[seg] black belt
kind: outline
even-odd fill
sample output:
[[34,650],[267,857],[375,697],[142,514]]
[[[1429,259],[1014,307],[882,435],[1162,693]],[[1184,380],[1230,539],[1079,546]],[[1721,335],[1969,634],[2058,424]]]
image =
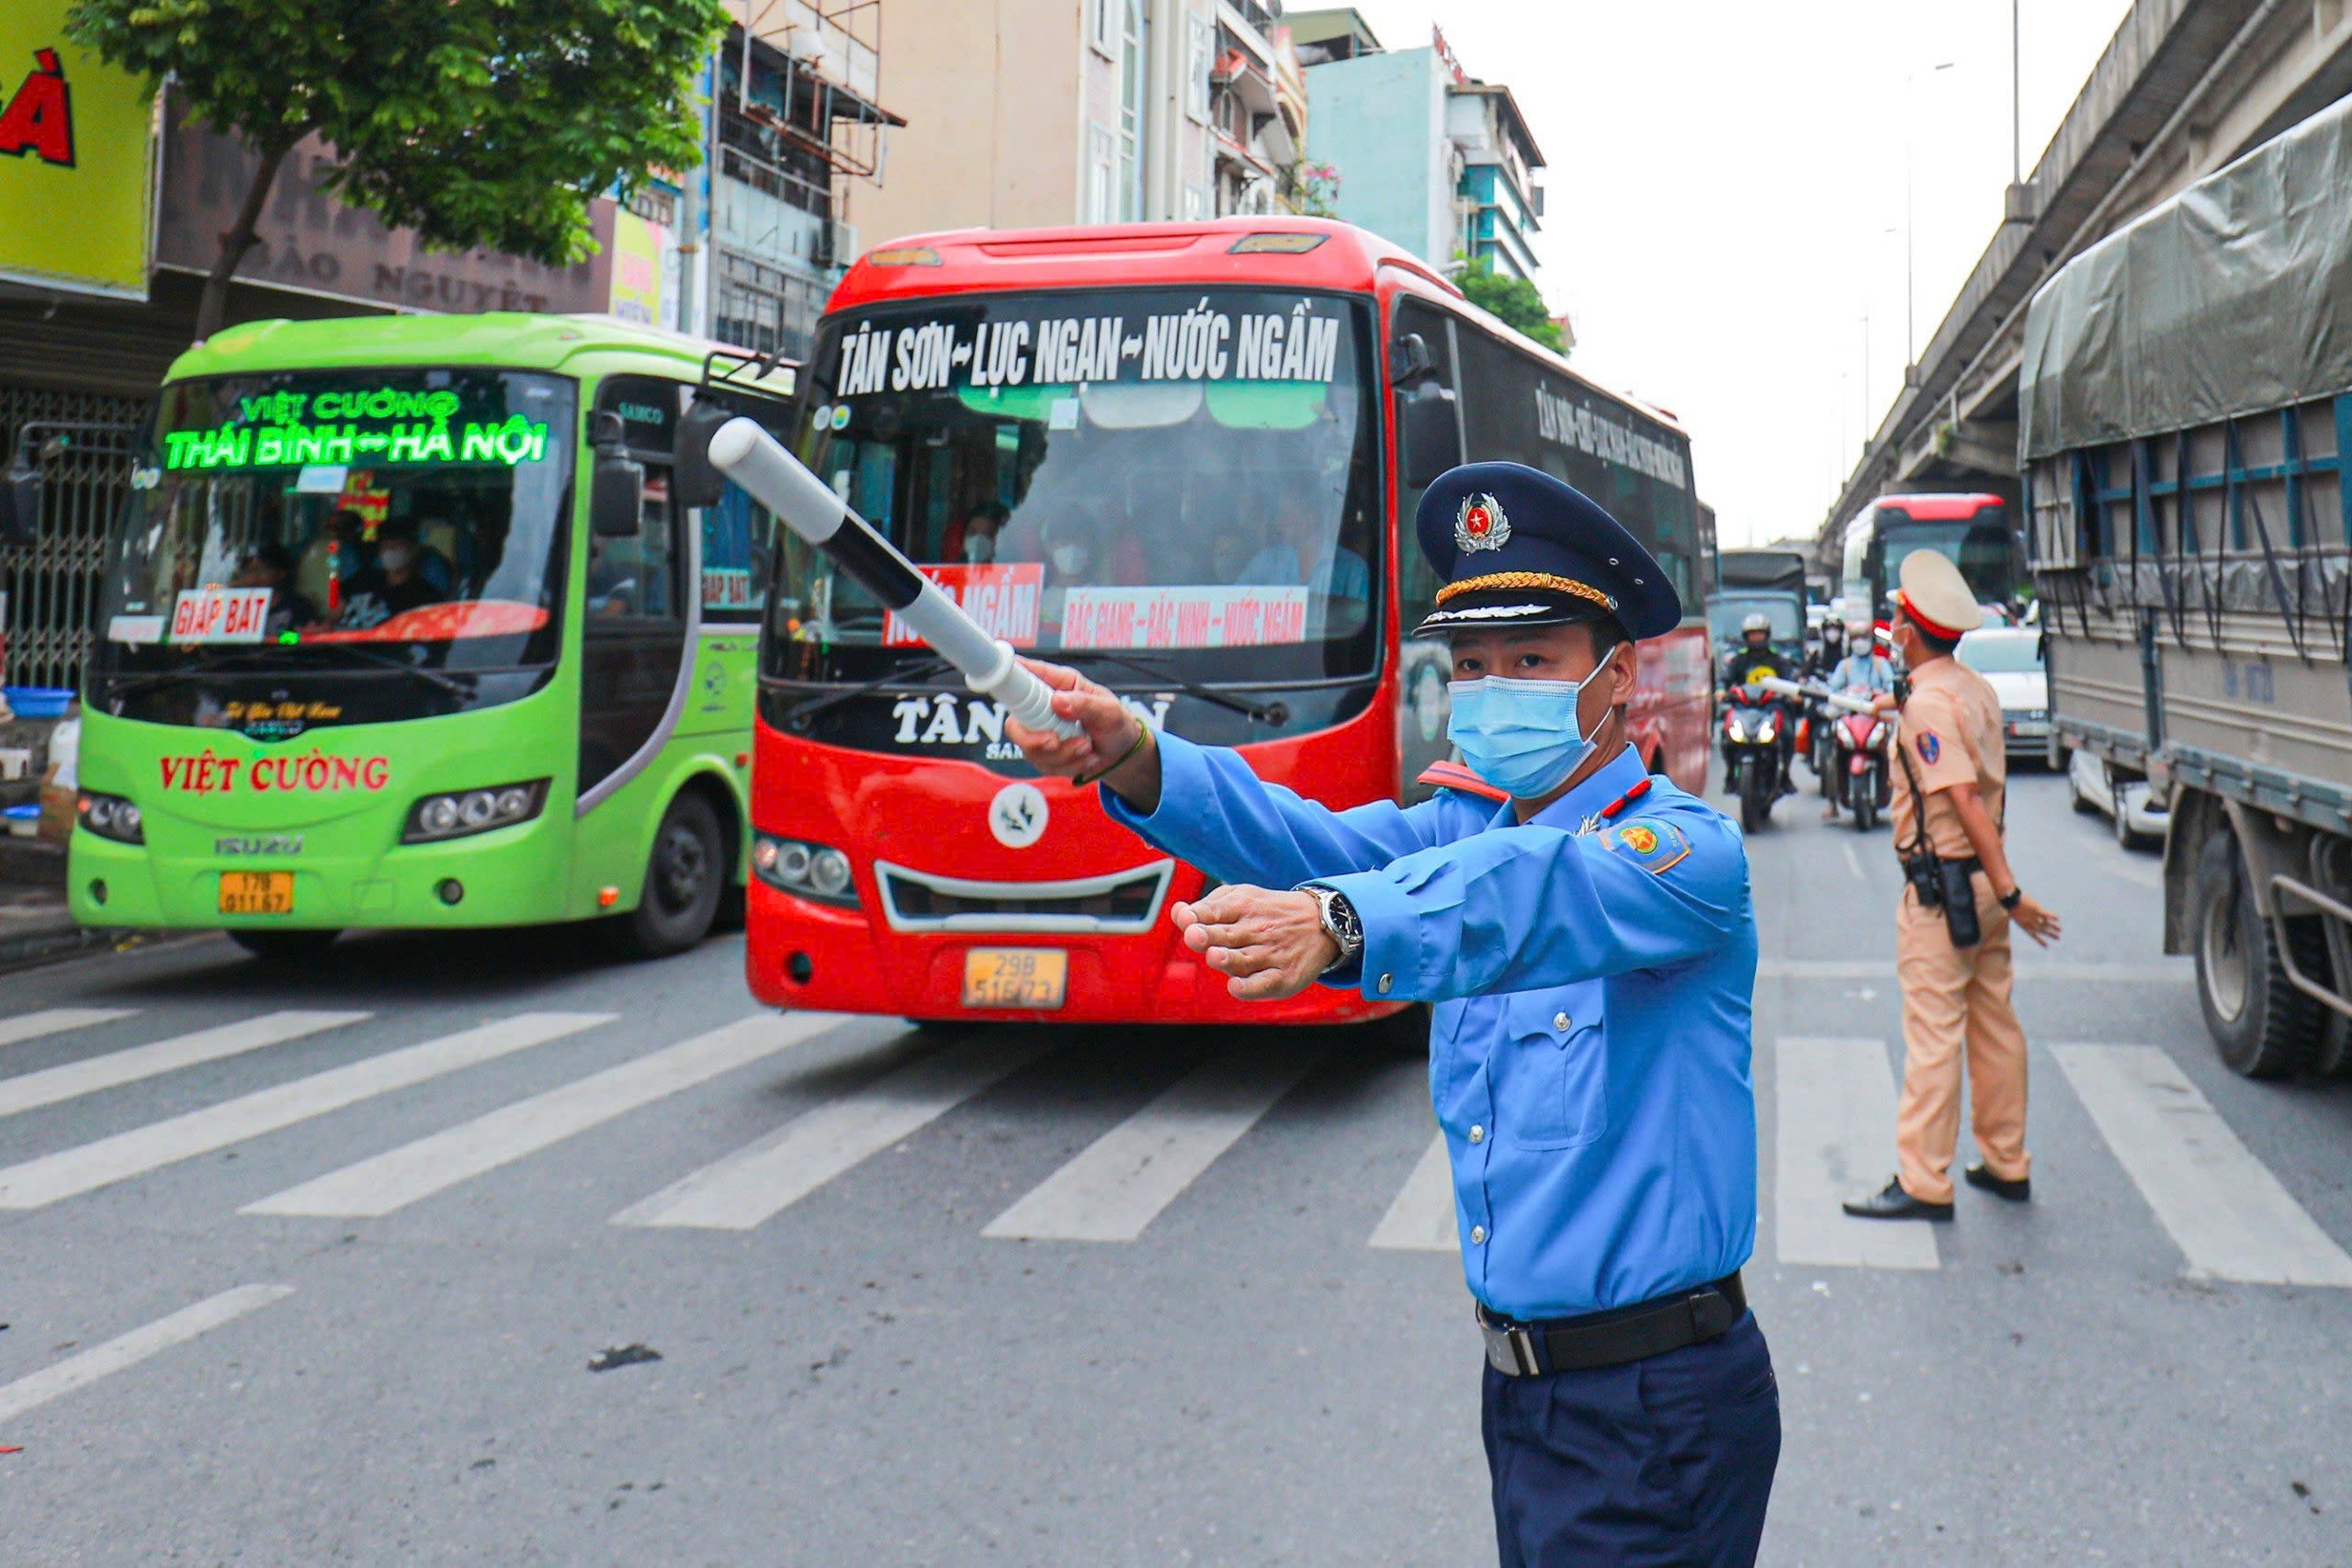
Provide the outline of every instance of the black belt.
[[1475,1314],[1485,1339],[1488,1364],[1506,1376],[1528,1376],[1621,1365],[1718,1337],[1728,1332],[1747,1308],[1738,1272],[1714,1282],[1627,1307],[1573,1318],[1521,1324],[1493,1317],[1481,1303]]

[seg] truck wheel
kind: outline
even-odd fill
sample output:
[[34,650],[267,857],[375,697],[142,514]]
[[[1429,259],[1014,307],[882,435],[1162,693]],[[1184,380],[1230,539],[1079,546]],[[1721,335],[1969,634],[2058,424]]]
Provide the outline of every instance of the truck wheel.
[[728,879],[718,821],[705,797],[690,791],[673,798],[656,834],[639,908],[616,919],[613,932],[623,953],[640,958],[669,956],[696,945],[711,929]]
[[[2289,979],[2272,924],[2257,909],[2249,875],[2233,834],[2217,831],[2204,846],[2197,869],[2192,923],[2200,1008],[2222,1060],[2233,1072],[2256,1079],[2289,1075],[2305,1066],[2317,1043],[2322,1005],[2295,988]],[[2307,973],[2326,972],[2324,937],[2308,919],[2285,920],[2296,964]]]
[[273,967],[289,967],[321,959],[342,934],[340,929],[274,930],[241,929],[228,931],[231,940],[264,964]]

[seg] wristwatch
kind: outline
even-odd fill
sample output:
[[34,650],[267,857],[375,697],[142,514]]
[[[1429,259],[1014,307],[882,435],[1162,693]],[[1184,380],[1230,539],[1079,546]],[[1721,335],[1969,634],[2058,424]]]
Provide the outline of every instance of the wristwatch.
[[1323,973],[1340,967],[1361,956],[1364,942],[1360,918],[1349,900],[1337,889],[1322,886],[1308,886],[1303,889],[1317,901],[1320,926],[1339,948],[1340,955]]
[[2010,892],[1998,897],[1997,902],[2006,910],[2014,911],[2025,897],[2021,885],[2012,888]]

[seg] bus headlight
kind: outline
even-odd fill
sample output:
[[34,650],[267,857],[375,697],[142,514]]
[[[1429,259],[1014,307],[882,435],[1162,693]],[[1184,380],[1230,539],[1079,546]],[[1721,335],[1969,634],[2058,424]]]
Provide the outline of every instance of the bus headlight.
[[752,871],[765,883],[798,897],[845,907],[858,905],[851,862],[843,852],[833,847],[756,833],[752,856]]
[[142,815],[136,804],[125,797],[85,789],[78,792],[76,806],[78,820],[83,827],[100,837],[128,844],[143,844]]
[[433,842],[468,836],[534,819],[542,810],[550,781],[541,779],[421,797],[411,808],[400,840],[403,843]]

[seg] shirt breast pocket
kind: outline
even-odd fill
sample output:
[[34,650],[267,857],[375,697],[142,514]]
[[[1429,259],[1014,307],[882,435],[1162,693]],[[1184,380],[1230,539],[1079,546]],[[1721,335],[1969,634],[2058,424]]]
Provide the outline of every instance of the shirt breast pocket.
[[1580,1015],[1564,992],[1520,994],[1508,998],[1504,1010],[1504,1034],[1497,1062],[1497,1119],[1502,1138],[1516,1146],[1537,1149],[1569,1149],[1598,1140],[1609,1126],[1602,1025],[1598,1007],[1589,1007]]

